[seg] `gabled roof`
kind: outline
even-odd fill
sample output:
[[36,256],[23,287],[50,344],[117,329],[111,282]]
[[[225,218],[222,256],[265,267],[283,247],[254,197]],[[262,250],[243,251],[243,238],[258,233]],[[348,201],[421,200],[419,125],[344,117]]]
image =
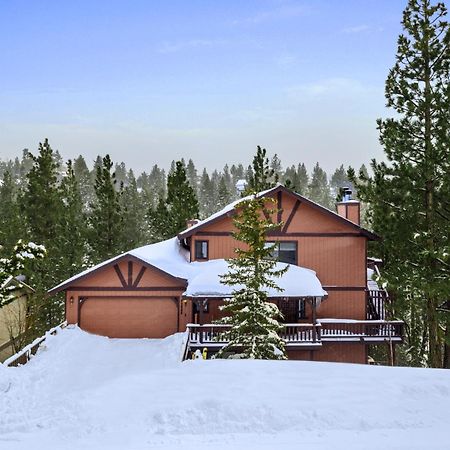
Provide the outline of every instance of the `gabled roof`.
[[147,267],[153,269],[185,286],[187,282],[185,276],[186,272],[184,266],[187,262],[189,257],[187,252],[179,245],[177,238],[173,238],[168,240],[140,247],[114,257],[96,265],[66,280],[48,291],[50,295],[58,292],[91,275],[98,270],[111,266],[125,259],[132,259],[137,260]]
[[[366,237],[370,240],[380,240],[381,238],[377,235],[332,211],[322,206],[317,203],[306,198],[280,184],[268,190],[260,192],[255,195],[258,197],[271,197],[279,192],[283,192],[294,197],[301,202],[306,204],[335,219],[355,229],[362,235]],[[178,239],[184,239],[189,237],[208,226],[224,218],[233,214],[237,206],[243,201],[250,200],[253,196],[247,196],[231,203],[218,212],[199,222],[195,225],[186,229],[178,234]]]

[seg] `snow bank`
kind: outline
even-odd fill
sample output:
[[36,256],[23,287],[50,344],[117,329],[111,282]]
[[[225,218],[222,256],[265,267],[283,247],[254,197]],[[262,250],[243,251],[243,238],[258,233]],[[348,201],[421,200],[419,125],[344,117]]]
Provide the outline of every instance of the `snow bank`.
[[151,449],[262,449],[289,448],[377,450],[384,448],[395,450],[444,449],[448,443],[446,430],[450,401],[450,378],[447,371],[404,368],[393,368],[340,364],[287,361],[281,362],[259,361],[179,361],[183,335],[178,334],[163,340],[119,340],[90,335],[74,328],[48,338],[44,349],[25,366],[18,368],[0,367],[0,386],[9,385],[8,390],[0,390],[0,448],[46,450],[50,448],[95,450],[108,449],[146,450]]

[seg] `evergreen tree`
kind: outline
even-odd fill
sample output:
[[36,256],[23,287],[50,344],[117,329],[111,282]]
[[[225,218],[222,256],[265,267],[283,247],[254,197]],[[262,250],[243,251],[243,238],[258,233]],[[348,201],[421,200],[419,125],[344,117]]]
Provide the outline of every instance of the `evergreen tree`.
[[192,187],[196,195],[197,195],[198,183],[198,177],[196,168],[192,159],[189,159],[188,163],[186,167],[186,172],[187,178],[191,187]]
[[123,212],[123,220],[124,224],[123,233],[124,238],[123,245],[124,250],[129,250],[144,245],[146,240],[144,220],[145,213],[143,196],[138,192],[137,183],[132,170],[129,170],[127,176],[127,185],[124,187],[122,195],[120,197],[121,208]]
[[89,206],[94,200],[94,185],[91,174],[85,160],[81,154],[73,161],[72,168],[73,172],[76,179],[78,183],[78,187],[81,197],[82,205],[82,209],[85,213],[89,210]]
[[308,192],[309,198],[315,202],[327,208],[332,209],[333,207],[333,202],[332,198],[331,193],[327,179],[327,175],[325,171],[319,166],[319,162],[314,166],[311,182],[309,185]]
[[296,186],[296,192],[304,196],[308,196],[309,178],[309,176],[306,167],[304,163],[300,164],[298,164],[297,171],[297,175],[298,183]]
[[36,335],[63,321],[63,302],[61,297],[49,297],[45,294],[47,290],[61,281],[60,275],[63,271],[65,250],[62,246],[59,236],[63,207],[58,180],[58,164],[47,139],[43,143],[39,143],[39,155],[35,156],[29,153],[30,157],[33,161],[33,165],[26,177],[27,184],[23,191],[21,202],[27,226],[28,237],[33,241],[44,245],[47,251],[47,257],[35,265],[35,269],[30,274],[30,281],[35,289],[36,308],[32,312]]
[[166,239],[175,236],[186,227],[187,220],[197,218],[199,214],[198,202],[195,194],[187,179],[185,167],[181,161],[176,161],[174,170],[169,174],[167,182],[167,196],[164,206],[160,198],[157,208],[151,211],[149,215],[153,218],[153,235]]
[[257,146],[257,152],[253,159],[252,168],[252,172],[248,176],[248,191],[251,192],[253,191],[258,192],[263,191],[275,186],[277,179],[274,169],[270,167],[268,158],[266,155],[266,149]]
[[6,285],[6,283],[10,277],[16,277],[23,274],[31,262],[44,258],[46,254],[46,251],[44,246],[33,243],[25,243],[19,240],[7,257],[0,259],[0,309],[13,301],[15,297],[11,293],[10,289]]
[[0,252],[2,253],[9,254],[13,249],[19,237],[24,235],[24,225],[18,201],[18,187],[11,175],[9,171],[5,171],[0,187],[0,247],[1,245]]
[[370,219],[374,230],[384,237],[377,249],[385,261],[383,275],[390,291],[394,293],[396,313],[401,315],[408,324],[409,362],[416,365],[422,364],[423,349],[427,349],[427,364],[432,367],[443,367],[444,331],[449,322],[449,311],[444,308],[450,294],[449,226],[450,140],[449,128],[450,118],[450,26],[444,19],[447,11],[443,3],[431,4],[430,0],[409,0],[402,21],[404,32],[399,38],[395,66],[390,70],[386,83],[387,106],[393,108],[396,114],[395,118],[378,119],[378,128],[388,163],[372,161],[373,177],[360,172],[358,180],[352,170],[348,174],[357,182],[358,194],[363,200],[370,203]]
[[200,181],[199,190],[199,208],[201,213],[201,217],[205,218],[212,214],[217,209],[214,196],[214,187],[212,182],[207,172],[206,168],[204,168]]
[[219,210],[223,208],[231,202],[232,200],[230,191],[228,190],[227,183],[225,177],[225,176],[220,177],[220,178],[217,190],[217,210]]
[[222,283],[236,287],[231,298],[222,306],[222,310],[229,314],[219,321],[219,323],[231,325],[231,329],[224,332],[224,339],[228,341],[224,348],[218,353],[218,357],[224,357],[227,353],[232,352],[243,358],[262,359],[286,359],[284,341],[277,335],[282,328],[277,320],[281,315],[277,306],[273,303],[268,302],[267,288],[281,291],[273,279],[277,277],[281,277],[289,267],[277,268],[277,262],[270,257],[275,245],[266,246],[266,236],[269,232],[279,228],[280,224],[274,224],[269,218],[274,211],[266,207],[267,198],[254,198],[240,203],[238,213],[234,220],[234,224],[237,230],[234,234],[234,238],[245,245],[244,249],[236,248],[236,258],[228,260],[229,272],[222,277]]
[[272,158],[270,165],[271,171],[272,169],[276,182],[281,177],[282,171],[282,166],[281,161],[277,154],[275,154]]
[[86,242],[86,218],[83,212],[83,204],[79,188],[79,184],[74,172],[72,161],[70,159],[67,164],[67,169],[66,174],[61,183],[60,188],[60,194],[63,204],[63,211],[61,215],[58,233],[58,245],[61,250],[61,265],[56,278],[61,280],[66,279],[81,271],[85,264]]
[[26,218],[31,239],[44,244],[49,252],[49,258],[53,252],[51,251],[55,244],[57,237],[57,229],[62,209],[62,205],[59,193],[59,188],[57,179],[58,173],[57,171],[58,167],[53,158],[53,152],[46,138],[44,142],[39,144],[39,156],[34,156],[29,154],[33,161],[33,166],[27,174],[27,183],[22,200],[24,212]]
[[116,190],[115,175],[111,172],[113,164],[108,154],[102,159],[102,166],[97,166],[97,173],[95,183],[95,200],[91,206],[91,214],[89,218],[89,236],[90,254],[92,263],[98,263],[114,256],[124,250],[123,241],[124,233],[123,213],[120,200],[121,190]]

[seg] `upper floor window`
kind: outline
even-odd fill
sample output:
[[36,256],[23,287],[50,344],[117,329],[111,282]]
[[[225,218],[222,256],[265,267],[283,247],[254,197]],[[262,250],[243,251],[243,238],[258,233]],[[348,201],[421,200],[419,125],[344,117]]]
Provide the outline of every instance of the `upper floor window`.
[[208,241],[199,240],[195,240],[195,258],[196,260],[201,259],[208,259]]
[[[277,241],[272,253],[272,257],[278,261],[286,263],[291,264],[297,265],[297,242],[293,241]],[[273,242],[267,242],[267,246],[273,245]]]

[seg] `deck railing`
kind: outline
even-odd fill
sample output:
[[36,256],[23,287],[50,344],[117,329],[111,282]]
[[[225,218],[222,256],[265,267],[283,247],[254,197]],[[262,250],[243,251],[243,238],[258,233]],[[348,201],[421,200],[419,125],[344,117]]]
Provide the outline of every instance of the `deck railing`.
[[321,328],[321,340],[335,340],[361,338],[370,341],[378,340],[383,341],[391,339],[397,340],[401,340],[403,336],[403,321],[384,321],[380,320],[358,321],[327,319],[320,320]]
[[[283,324],[283,329],[280,333],[280,337],[285,341],[287,346],[318,345],[325,341],[357,340],[370,342],[401,341],[403,336],[403,321],[365,321],[330,319],[318,320],[317,325],[300,323]],[[187,324],[188,338],[188,345],[193,346],[221,347],[227,343],[224,332],[230,329],[230,325],[224,325],[208,324],[204,325],[194,324]]]

